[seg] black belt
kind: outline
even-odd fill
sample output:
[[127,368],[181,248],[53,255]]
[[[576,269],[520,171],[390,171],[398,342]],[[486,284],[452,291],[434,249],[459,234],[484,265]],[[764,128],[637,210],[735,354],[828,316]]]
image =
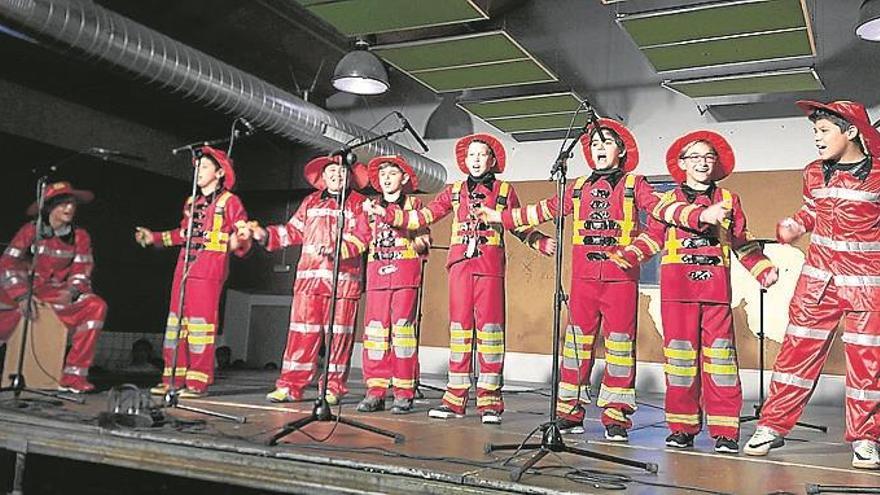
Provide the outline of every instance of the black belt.
[[697,265],[711,265],[713,266],[721,264],[721,257],[716,256],[686,254],[681,256],[682,263],[686,264]]
[[608,260],[608,255],[604,252],[591,252],[586,254],[586,259],[589,261],[603,261]]
[[715,237],[689,237],[681,240],[681,245],[682,247],[691,249],[703,247],[716,246],[720,244],[720,240]]
[[616,237],[602,236],[584,236],[583,241],[583,245],[608,246],[613,246],[617,245],[618,241]]
[[584,223],[584,228],[590,230],[610,230],[615,229],[619,226],[615,220],[585,220]]

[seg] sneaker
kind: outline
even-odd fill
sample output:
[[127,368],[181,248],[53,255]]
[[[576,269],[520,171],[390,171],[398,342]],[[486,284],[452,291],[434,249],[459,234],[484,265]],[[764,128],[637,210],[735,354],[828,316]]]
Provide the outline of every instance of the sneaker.
[[739,450],[739,446],[736,440],[726,437],[717,437],[714,451],[720,453],[724,453],[737,454]]
[[169,385],[164,383],[160,383],[150,389],[150,394],[154,395],[163,396],[167,393],[169,389]]
[[208,395],[207,391],[200,391],[195,389],[189,388],[185,388],[179,392],[178,397],[184,399],[194,399],[203,398]]
[[58,387],[58,391],[79,394],[84,394],[92,392],[95,390],[95,386],[84,378],[79,376],[64,375],[61,380]]
[[556,420],[557,426],[562,434],[583,434],[585,430],[582,422],[564,418],[559,418]]
[[390,411],[393,414],[397,415],[408,414],[412,412],[414,408],[412,399],[400,398],[395,398],[392,404]]
[[694,439],[695,435],[683,432],[674,432],[668,436],[665,441],[666,446],[679,449],[692,448],[694,444]]
[[366,396],[358,405],[356,409],[359,412],[364,412],[369,413],[373,412],[382,411],[385,409],[385,401],[384,397],[372,396]]
[[784,445],[784,438],[768,427],[758,426],[755,432],[747,442],[743,449],[744,453],[751,456],[763,456],[768,454],[771,449],[780,447]]
[[440,407],[429,409],[428,415],[430,418],[443,419],[464,418],[464,414],[458,413],[446,406],[440,406]]
[[618,424],[611,424],[606,426],[605,435],[605,439],[612,442],[628,442],[628,433],[625,427]]
[[266,395],[266,399],[270,402],[277,403],[285,403],[294,402],[301,399],[301,397],[291,393],[290,389],[286,387],[279,387]]
[[878,447],[877,443],[871,440],[864,439],[855,441],[852,445],[853,449],[852,467],[862,469],[880,469],[880,454],[878,454]]
[[502,421],[501,414],[497,411],[491,410],[487,410],[482,413],[481,423],[484,424],[499,425]]

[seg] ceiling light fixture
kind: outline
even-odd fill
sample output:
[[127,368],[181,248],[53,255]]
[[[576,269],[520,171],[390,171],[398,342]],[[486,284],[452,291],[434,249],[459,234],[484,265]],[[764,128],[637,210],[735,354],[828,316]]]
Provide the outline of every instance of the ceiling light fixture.
[[355,44],[355,49],[347,54],[338,62],[331,81],[333,86],[337,89],[344,92],[361,95],[378,95],[387,92],[390,88],[387,71],[380,60],[373,54],[367,50],[368,44],[362,40],[358,40]]

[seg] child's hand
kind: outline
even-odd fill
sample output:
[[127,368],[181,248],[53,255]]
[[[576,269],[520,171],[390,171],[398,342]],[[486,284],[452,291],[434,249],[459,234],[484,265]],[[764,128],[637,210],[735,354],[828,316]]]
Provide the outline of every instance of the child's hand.
[[540,253],[546,256],[552,256],[556,253],[557,245],[556,239],[549,237],[547,238],[543,238],[538,241],[538,249]]
[[153,232],[148,229],[143,227],[137,226],[135,233],[135,240],[140,246],[144,248],[153,244]]
[[700,222],[705,224],[714,225],[718,225],[730,217],[730,212],[731,212],[729,204],[722,201],[714,204],[706,208],[700,215]]
[[[235,224],[236,228],[236,237],[241,241],[246,241],[252,238],[253,234],[249,223],[240,220]],[[256,223],[255,221],[251,223]]]
[[766,289],[770,287],[775,284],[778,280],[779,276],[778,268],[774,266],[770,269],[765,271],[763,275],[759,281],[762,287],[762,288]]
[[803,225],[802,225],[794,219],[790,217],[786,217],[777,224],[777,240],[786,244],[796,241],[800,236],[804,234],[806,230]]
[[608,259],[624,270],[628,270],[634,266],[638,265],[638,260],[636,255],[631,251],[620,249],[607,253]]
[[487,208],[486,206],[482,206],[475,211],[476,217],[482,221],[489,223],[498,224],[502,223],[502,217],[501,212],[494,209]]
[[262,227],[255,221],[250,221],[248,225],[252,238],[257,242],[263,244],[267,240],[268,234],[266,230]]

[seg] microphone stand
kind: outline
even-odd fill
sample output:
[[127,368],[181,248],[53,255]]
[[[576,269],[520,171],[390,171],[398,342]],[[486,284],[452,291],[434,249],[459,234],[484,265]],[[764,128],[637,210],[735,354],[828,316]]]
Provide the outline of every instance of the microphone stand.
[[[759,395],[757,404],[753,404],[754,414],[740,416],[739,420],[741,424],[753,421],[759,420],[762,408],[766,400],[764,391],[765,381],[765,339],[766,335],[764,329],[764,299],[767,289],[760,286],[758,310],[759,314],[758,340],[759,344]],[[796,422],[795,425],[827,433],[827,426],[821,425],[816,425],[804,422]],[[767,244],[776,243],[776,239],[755,239],[759,244],[762,251]]]
[[353,150],[374,142],[385,139],[406,130],[405,125],[385,133],[369,138],[362,137],[360,141],[337,150],[333,155],[342,157],[343,179],[336,214],[336,236],[334,250],[330,303],[328,321],[324,331],[323,379],[319,380],[319,392],[309,416],[287,423],[267,441],[267,445],[275,447],[280,439],[315,422],[335,422],[394,439],[394,443],[402,443],[405,439],[404,435],[349,419],[333,413],[326,399],[330,360],[335,322],[342,239],[345,232],[345,206],[348,196],[348,184],[350,168],[358,161]]
[[231,148],[232,143],[239,134],[234,129],[229,138],[192,143],[173,149],[172,153],[177,154],[185,150],[190,151],[193,174],[191,184],[191,196],[184,248],[184,255],[181,279],[179,283],[177,306],[177,318],[174,330],[175,338],[171,364],[171,375],[169,387],[162,399],[161,408],[174,408],[228,420],[242,424],[246,423],[246,417],[227,414],[182,404],[179,401],[179,391],[176,384],[177,372],[177,365],[182,324],[184,317],[184,307],[190,264],[194,260],[190,257],[193,238],[193,227],[198,180],[197,151],[200,147],[229,143]]
[[[564,214],[563,209],[567,177],[567,160],[581,135],[585,134],[591,125],[601,131],[592,108],[586,107],[589,114],[588,124],[576,132],[568,146],[560,152],[551,169],[551,177],[556,183],[557,212],[554,220],[556,246],[555,259],[555,274],[554,315],[552,331],[552,373],[551,378],[552,386],[549,419],[538,427],[542,433],[541,443],[528,443],[528,437],[520,444],[499,444],[487,443],[484,449],[485,453],[503,450],[513,450],[515,455],[523,450],[532,450],[536,451],[521,465],[511,465],[510,476],[511,481],[519,481],[523,474],[540,460],[550,453],[568,453],[643,469],[651,473],[657,473],[658,464],[642,462],[565,445],[558,423],[556,409],[560,376],[558,351],[561,334],[561,313],[567,298],[562,284],[563,260]],[[513,457],[503,463],[508,464]]]

